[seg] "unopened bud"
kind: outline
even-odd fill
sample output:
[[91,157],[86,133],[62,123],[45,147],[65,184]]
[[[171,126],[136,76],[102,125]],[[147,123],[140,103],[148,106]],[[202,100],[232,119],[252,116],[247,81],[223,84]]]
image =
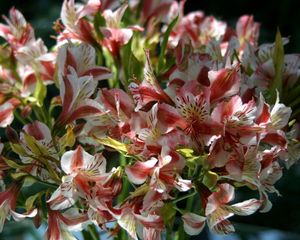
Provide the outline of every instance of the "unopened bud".
[[31,106],[29,105],[28,105],[24,107],[21,112],[21,116],[24,118],[26,118],[31,114],[32,110]]
[[5,130],[5,133],[7,138],[10,142],[15,144],[18,143],[19,143],[19,137],[17,133],[12,127],[8,126],[7,126]]

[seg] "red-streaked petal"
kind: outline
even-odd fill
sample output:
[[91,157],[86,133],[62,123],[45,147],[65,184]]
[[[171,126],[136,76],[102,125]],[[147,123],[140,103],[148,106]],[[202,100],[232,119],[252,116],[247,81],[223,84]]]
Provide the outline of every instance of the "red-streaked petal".
[[214,103],[223,98],[232,96],[238,93],[240,85],[240,77],[238,72],[239,68],[238,66],[232,69],[221,69],[217,71],[210,71],[208,74],[211,83],[210,88],[211,90],[210,101]]
[[28,124],[23,127],[23,130],[29,135],[33,137],[37,140],[45,140],[49,142],[52,139],[50,130],[49,129],[44,123],[37,121],[36,121],[31,124]]
[[184,228],[185,232],[189,235],[198,235],[203,229],[205,225],[205,223],[206,217],[205,217],[192,213],[188,212],[190,213],[184,213],[186,214],[182,215],[182,219],[184,224]]
[[230,206],[226,206],[226,209],[237,215],[241,216],[245,216],[250,215],[256,212],[261,206],[261,201],[256,199],[249,199],[249,200],[238,203]]
[[152,170],[158,161],[157,159],[152,159],[145,162],[142,162],[138,161],[133,165],[129,167],[126,168],[125,171],[130,181],[135,184],[141,184],[145,182],[149,175]]
[[219,190],[213,193],[209,196],[208,201],[205,212],[206,216],[207,215],[211,214],[213,212],[221,206],[227,203],[233,199],[234,197],[234,187],[231,185],[226,183],[218,185],[219,189]]
[[5,104],[0,105],[0,127],[4,128],[11,124],[14,118],[13,113],[14,107],[11,103],[7,102],[3,103]]
[[61,159],[61,165],[62,169],[65,173],[69,174],[75,171],[76,172],[77,170],[84,169],[88,166],[86,165],[92,161],[93,161],[94,157],[83,150],[83,148],[79,145],[75,150],[65,152]]

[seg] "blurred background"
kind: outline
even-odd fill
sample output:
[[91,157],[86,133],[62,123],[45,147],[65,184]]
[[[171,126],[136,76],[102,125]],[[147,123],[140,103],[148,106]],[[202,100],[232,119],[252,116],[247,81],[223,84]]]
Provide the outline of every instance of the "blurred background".
[[[282,36],[289,37],[290,42],[285,48],[286,53],[300,53],[300,23],[299,0],[236,0],[187,0],[185,10],[187,12],[198,10],[202,10],[208,15],[213,15],[219,19],[226,21],[230,26],[235,27],[235,23],[239,17],[244,14],[250,14],[254,15],[255,20],[261,23],[260,43],[273,42],[274,40],[277,27],[280,29]],[[281,240],[288,239],[295,240],[300,239],[300,167],[299,164],[286,171],[283,177],[276,186],[283,197],[271,196],[273,204],[272,210],[268,213],[263,214],[259,213],[246,217],[237,217],[231,219],[236,224],[237,234],[231,235],[226,237],[214,236],[204,232],[202,239],[234,239],[243,239]],[[22,11],[26,19],[32,24],[36,31],[36,35],[44,40],[48,47],[51,47],[56,41],[49,36],[54,35],[52,27],[54,21],[59,17],[62,0],[0,0],[0,15],[7,15],[9,9],[13,6]],[[10,224],[10,227],[5,227],[3,234],[0,234],[0,239],[41,239],[40,234],[43,230],[38,233],[34,232],[31,223],[25,222],[23,228],[18,225]],[[246,190],[241,192],[238,197],[243,198],[248,194]],[[21,233],[27,232],[26,237]]]

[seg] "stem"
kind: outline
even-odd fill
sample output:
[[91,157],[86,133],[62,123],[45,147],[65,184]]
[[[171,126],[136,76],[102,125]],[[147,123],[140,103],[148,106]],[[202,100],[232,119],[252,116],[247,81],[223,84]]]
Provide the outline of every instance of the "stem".
[[[123,176],[123,181],[122,190],[119,196],[118,197],[117,201],[118,203],[122,203],[126,198],[128,193],[129,183],[129,182],[125,176]],[[127,162],[126,161],[126,157],[122,154],[120,154],[120,166],[126,166]]]
[[176,235],[176,239],[175,237],[176,240],[181,240],[186,238],[186,235],[184,231],[183,224],[181,224]]
[[91,237],[91,240],[100,240],[101,238],[100,233],[99,235],[94,225],[88,225],[87,230],[87,232],[88,230]]
[[166,240],[173,240],[173,235],[172,237],[173,234],[171,233],[173,233],[172,229],[171,229],[168,227],[167,226],[166,233]]
[[295,99],[292,103],[289,104],[290,107],[293,107],[299,104],[300,102],[300,98]]
[[38,120],[42,122],[46,122],[45,121],[43,114],[41,112],[40,108],[36,106],[33,106],[33,110],[35,115],[37,119]]
[[27,123],[24,119],[23,117],[22,119],[22,117],[17,110],[15,112],[14,110],[14,115],[18,121],[22,123],[24,125],[28,124]]
[[184,196],[181,197],[173,201],[173,203],[176,203],[180,201],[184,200],[193,196],[197,193],[195,192],[197,191],[193,192]]

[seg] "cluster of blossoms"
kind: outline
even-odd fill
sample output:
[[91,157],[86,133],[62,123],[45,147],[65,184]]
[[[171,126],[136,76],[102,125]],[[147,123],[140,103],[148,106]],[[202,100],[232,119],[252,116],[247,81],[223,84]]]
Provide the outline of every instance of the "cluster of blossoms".
[[[257,211],[268,212],[272,205],[268,197],[270,193],[279,193],[273,185],[282,177],[283,167],[289,168],[300,156],[300,147],[297,121],[299,98],[300,55],[284,53],[283,45],[289,41],[277,33],[275,43],[258,45],[259,25],[251,16],[242,16],[238,21],[235,29],[220,21],[199,11],[183,15],[184,1],[130,1],[126,3],[108,0],[90,0],[80,4],[70,0],[64,0],[60,18],[53,27],[57,32],[57,44],[49,52],[41,39],[36,39],[33,29],[20,12],[13,8],[0,26],[0,35],[6,42],[0,46],[0,127],[5,128],[6,136],[2,138],[0,149],[0,175],[2,191],[0,195],[0,231],[8,218],[18,221],[27,217],[33,218],[37,227],[47,220],[47,238],[52,240],[73,239],[72,231],[85,231],[84,235],[96,238],[101,230],[120,239],[160,239],[164,236],[182,238],[184,234],[198,235],[206,224],[214,233],[227,234],[235,230],[228,218],[234,215],[249,215]],[[232,202],[237,188],[247,188],[255,192],[253,198],[236,203]]]

